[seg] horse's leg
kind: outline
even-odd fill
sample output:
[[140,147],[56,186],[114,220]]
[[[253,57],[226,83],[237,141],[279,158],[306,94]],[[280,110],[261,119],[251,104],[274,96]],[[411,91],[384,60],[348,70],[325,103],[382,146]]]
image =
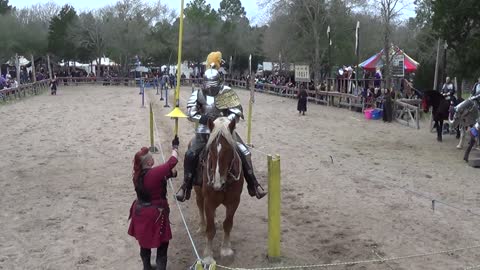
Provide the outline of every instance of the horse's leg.
[[465,152],[464,156],[464,160],[467,162],[468,162],[470,153],[472,149],[475,144],[476,140],[475,137],[471,136],[471,138],[468,146]]
[[196,201],[199,212],[199,227],[197,231],[197,233],[205,233],[206,227],[205,215],[204,202],[204,198],[203,196],[201,187],[195,186],[194,187],[194,188],[196,196]]
[[460,134],[459,138],[459,142],[457,146],[457,149],[462,149],[463,147],[463,141],[465,137],[465,128],[460,126],[459,125],[459,130]]
[[[207,200],[206,198],[204,206],[205,205],[206,227],[206,244],[204,254],[205,259],[203,260],[208,264],[213,263],[214,259],[213,258],[213,237],[214,239],[216,233],[215,222],[215,212],[216,206],[211,202]],[[214,196],[214,193],[210,195]]]
[[228,257],[233,255],[234,253],[231,247],[230,235],[233,225],[233,221],[234,215],[238,207],[240,200],[240,198],[236,199],[238,200],[233,200],[233,202],[229,204],[226,205],[226,217],[223,223],[224,235],[224,236],[221,249],[221,256],[224,257]]
[[437,141],[442,142],[442,137],[443,125],[443,121],[435,121],[437,130]]

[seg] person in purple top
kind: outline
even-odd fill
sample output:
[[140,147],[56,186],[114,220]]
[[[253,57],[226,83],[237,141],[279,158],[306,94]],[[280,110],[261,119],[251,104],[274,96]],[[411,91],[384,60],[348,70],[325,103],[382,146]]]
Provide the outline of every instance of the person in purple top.
[[0,90],[5,88],[6,86],[6,82],[5,78],[1,75],[0,76]]

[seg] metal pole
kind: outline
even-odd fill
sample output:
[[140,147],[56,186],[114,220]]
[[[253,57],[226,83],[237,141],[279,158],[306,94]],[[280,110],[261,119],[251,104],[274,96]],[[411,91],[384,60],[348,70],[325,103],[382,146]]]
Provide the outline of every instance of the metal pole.
[[[165,86],[160,83],[160,92],[161,98],[160,96],[160,101],[164,100],[163,93],[164,88],[163,90],[164,87]],[[163,79],[163,74],[162,77]]]
[[20,76],[20,64],[18,54],[16,54],[15,57],[16,73],[16,77],[18,85],[22,84],[21,83]]
[[32,82],[34,82],[35,84],[36,80],[36,73],[35,68],[34,57],[32,53],[31,57],[31,61],[32,73]]
[[332,43],[331,40],[330,27],[329,25],[327,29],[328,43],[329,41],[328,48],[328,74],[327,72],[329,79],[331,76],[331,68],[332,70],[331,63],[331,47]]
[[145,94],[144,87],[143,78],[141,75],[140,82],[140,89],[142,96],[142,107],[146,107],[144,105],[144,92]]
[[435,91],[437,90],[438,80],[439,63],[440,53],[440,47],[441,39],[438,39],[437,46],[437,50],[436,61],[435,68],[434,81],[433,90]]
[[356,48],[357,64],[355,70],[356,74],[355,75],[355,86],[357,91],[359,87],[358,82],[358,75],[359,77],[358,67],[360,63],[360,57],[359,53],[360,43],[360,31],[359,33],[360,27],[360,23],[361,22],[357,21],[356,32],[356,40],[357,40],[356,44]]
[[165,103],[164,107],[170,107],[168,103],[168,89],[166,86],[165,91]]

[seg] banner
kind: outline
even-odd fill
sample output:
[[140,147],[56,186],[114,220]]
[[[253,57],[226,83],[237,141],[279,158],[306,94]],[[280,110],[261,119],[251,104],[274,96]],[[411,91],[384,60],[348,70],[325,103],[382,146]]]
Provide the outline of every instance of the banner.
[[392,58],[392,76],[397,77],[404,77],[404,64],[405,56],[402,54],[394,54]]
[[310,78],[309,66],[307,65],[295,65],[295,81],[298,82],[309,82],[311,81]]

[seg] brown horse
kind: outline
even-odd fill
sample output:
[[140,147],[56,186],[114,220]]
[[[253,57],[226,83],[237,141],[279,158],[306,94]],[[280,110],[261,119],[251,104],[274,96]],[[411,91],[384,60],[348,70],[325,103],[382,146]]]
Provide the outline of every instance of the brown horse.
[[215,211],[222,203],[226,209],[226,216],[223,224],[224,236],[220,253],[222,257],[231,257],[234,253],[231,247],[230,235],[233,224],[234,215],[239,205],[244,182],[241,159],[236,149],[236,142],[234,138],[235,121],[229,121],[227,117],[216,118],[215,122],[209,121],[208,125],[211,131],[209,139],[206,146],[206,158],[202,160],[202,186],[195,186],[196,199],[200,218],[200,227],[206,234],[206,245],[204,253],[206,263],[213,263],[213,252],[212,243],[216,233],[215,222]]

